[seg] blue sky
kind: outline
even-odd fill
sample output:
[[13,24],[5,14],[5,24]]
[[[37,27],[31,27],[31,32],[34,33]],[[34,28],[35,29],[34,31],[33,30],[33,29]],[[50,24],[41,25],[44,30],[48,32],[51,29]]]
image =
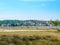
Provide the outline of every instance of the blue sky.
[[29,19],[34,20],[52,20],[50,19],[56,20],[56,19],[60,20],[60,1],[58,0],[0,0],[0,20],[31,20]]

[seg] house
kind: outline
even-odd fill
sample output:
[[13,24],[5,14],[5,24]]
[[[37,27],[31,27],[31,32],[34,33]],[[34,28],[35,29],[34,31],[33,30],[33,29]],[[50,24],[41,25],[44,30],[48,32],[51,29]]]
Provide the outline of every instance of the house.
[[1,27],[9,27],[13,25],[10,24],[2,24]]

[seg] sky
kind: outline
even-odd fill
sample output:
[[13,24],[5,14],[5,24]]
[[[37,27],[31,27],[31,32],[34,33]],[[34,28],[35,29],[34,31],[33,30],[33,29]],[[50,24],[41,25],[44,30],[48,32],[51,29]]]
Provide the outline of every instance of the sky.
[[60,20],[60,0],[0,0],[0,20],[52,20],[50,19],[55,20],[57,19]]

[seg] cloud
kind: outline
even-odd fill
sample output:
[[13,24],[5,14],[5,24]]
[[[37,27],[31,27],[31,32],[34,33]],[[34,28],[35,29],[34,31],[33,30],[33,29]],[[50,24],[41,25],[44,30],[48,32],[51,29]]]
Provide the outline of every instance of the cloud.
[[55,0],[19,0],[22,1],[45,1],[43,2],[48,1],[57,1]]

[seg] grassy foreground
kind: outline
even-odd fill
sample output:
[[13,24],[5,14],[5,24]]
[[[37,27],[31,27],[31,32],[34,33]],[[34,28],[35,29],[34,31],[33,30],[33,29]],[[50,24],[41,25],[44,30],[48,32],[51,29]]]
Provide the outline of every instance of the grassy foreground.
[[0,32],[0,45],[60,45],[60,34],[59,36],[60,33],[58,32]]
[[[36,31],[38,32],[35,31],[31,32],[33,31],[29,31],[15,32],[0,32],[0,45],[60,45],[60,31],[59,33],[60,30],[58,29],[44,29],[43,27],[43,30],[58,30],[56,32],[48,31]],[[32,27],[31,29],[33,30]],[[25,28],[25,30],[26,30],[26,29]],[[30,30],[30,29],[29,28],[29,30]]]
[[59,36],[60,33],[54,32],[15,32],[5,33],[7,32],[3,33],[1,31],[0,36],[0,45],[60,45],[60,34]]

